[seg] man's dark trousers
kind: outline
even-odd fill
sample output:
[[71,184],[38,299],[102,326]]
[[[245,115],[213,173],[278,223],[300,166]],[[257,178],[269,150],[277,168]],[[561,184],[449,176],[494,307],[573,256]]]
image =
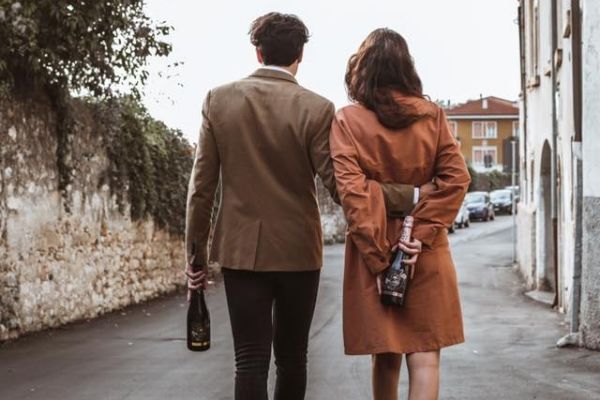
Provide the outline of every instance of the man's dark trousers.
[[234,342],[236,366],[235,389],[235,400],[268,400],[267,381],[272,345],[274,352],[277,374],[274,400],[303,400],[305,395],[307,378],[307,351],[309,332],[317,296],[320,270],[293,272],[260,272],[237,270],[223,268],[223,274]]

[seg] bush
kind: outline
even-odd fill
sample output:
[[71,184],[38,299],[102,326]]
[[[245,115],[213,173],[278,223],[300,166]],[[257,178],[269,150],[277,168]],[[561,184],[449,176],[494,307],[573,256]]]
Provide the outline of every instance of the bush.
[[164,56],[170,53],[172,47],[161,39],[170,33],[171,28],[163,24],[156,24],[145,15],[143,10],[144,0],[113,0],[91,1],[53,0],[0,0],[0,35],[2,42],[0,49],[0,85],[6,91],[34,85],[40,87],[54,86],[66,90],[89,93],[95,96],[112,95],[116,84],[125,90],[131,90],[136,94],[147,78],[146,62],[149,56]]
[[134,220],[151,216],[158,225],[178,234],[183,233],[185,226],[185,204],[188,178],[192,163],[192,149],[180,132],[167,127],[161,122],[153,119],[139,102],[140,92],[148,76],[146,65],[150,56],[167,56],[172,46],[163,40],[172,28],[152,21],[144,14],[144,0],[73,1],[69,0],[0,0],[0,95],[9,93],[18,97],[29,96],[42,90],[48,94],[56,116],[56,129],[58,141],[56,156],[59,175],[59,185],[65,211],[70,212],[71,200],[67,189],[73,181],[72,150],[73,136],[77,134],[76,111],[70,94],[75,93],[89,95],[84,101],[94,111],[96,124],[104,139],[110,163],[105,179],[116,197],[123,212],[126,199],[131,206],[131,216]]
[[471,183],[468,190],[471,191],[491,191],[499,189],[502,189],[511,184],[511,175],[508,173],[504,173],[497,171],[492,171],[485,173],[478,173],[470,166],[467,167],[471,176]]

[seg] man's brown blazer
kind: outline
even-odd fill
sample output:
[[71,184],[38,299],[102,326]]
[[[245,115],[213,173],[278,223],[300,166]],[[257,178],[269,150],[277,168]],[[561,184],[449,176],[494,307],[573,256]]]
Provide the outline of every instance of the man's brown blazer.
[[[300,86],[291,74],[271,69],[259,69],[249,77],[214,89],[207,94],[202,111],[202,122],[188,194],[186,224],[186,249],[189,263],[205,265],[208,259],[228,268],[261,271],[298,271],[319,269],[322,265],[322,234],[314,177],[319,176],[335,200],[337,196],[329,147],[329,135],[335,109],[330,101]],[[388,194],[387,201],[400,210],[409,211],[413,206],[413,186],[399,185],[392,190],[387,186],[383,191]],[[215,193],[221,179],[221,199],[210,254],[207,258],[207,245]]]

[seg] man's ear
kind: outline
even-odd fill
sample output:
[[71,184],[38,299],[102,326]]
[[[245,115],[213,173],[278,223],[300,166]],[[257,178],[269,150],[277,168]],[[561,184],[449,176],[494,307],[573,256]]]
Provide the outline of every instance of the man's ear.
[[259,47],[256,47],[256,55],[257,59],[260,64],[264,64],[264,58],[262,52]]

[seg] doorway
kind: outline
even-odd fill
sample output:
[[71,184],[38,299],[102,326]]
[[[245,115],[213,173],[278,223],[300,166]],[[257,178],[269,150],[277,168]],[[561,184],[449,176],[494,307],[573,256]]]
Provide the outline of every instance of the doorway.
[[553,183],[551,180],[551,148],[547,140],[543,146],[540,167],[539,192],[539,207],[537,220],[539,225],[537,237],[538,241],[538,257],[539,263],[537,267],[537,286],[539,290],[556,291],[554,249],[553,230],[552,221],[551,186]]

